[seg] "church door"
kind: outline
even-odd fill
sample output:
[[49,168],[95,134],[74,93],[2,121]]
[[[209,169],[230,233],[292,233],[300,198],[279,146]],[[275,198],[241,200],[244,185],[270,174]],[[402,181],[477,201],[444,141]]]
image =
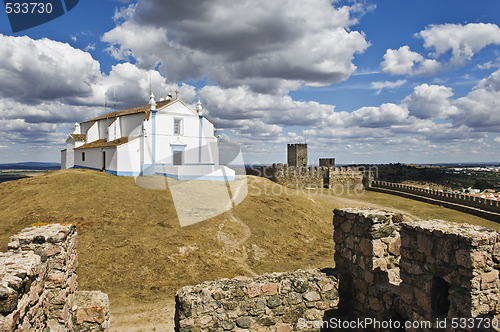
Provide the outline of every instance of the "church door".
[[102,170],[106,170],[106,152],[104,151],[102,151]]
[[182,165],[183,157],[183,151],[173,151],[173,165]]

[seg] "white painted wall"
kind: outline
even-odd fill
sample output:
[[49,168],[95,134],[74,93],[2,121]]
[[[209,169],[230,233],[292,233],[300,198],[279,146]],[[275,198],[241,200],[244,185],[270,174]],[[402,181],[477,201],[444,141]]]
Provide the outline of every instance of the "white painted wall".
[[108,135],[107,139],[108,141],[112,141],[114,140],[122,137],[121,134],[121,130],[120,121],[121,123],[120,117],[117,117],[113,122],[112,121],[108,127]]
[[94,122],[92,121],[88,122],[84,122],[80,124],[80,133],[85,134],[87,133],[88,129],[92,126]]
[[70,135],[66,141],[66,145],[64,161],[64,168],[63,167],[63,161],[61,161],[61,168],[65,169],[68,169],[74,166],[74,155],[73,150],[75,146],[75,141]]
[[142,134],[142,124],[144,120],[144,113],[139,113],[137,114],[129,115],[121,117],[120,125],[121,127],[121,131],[122,137],[125,137],[138,136]]
[[66,161],[67,151],[66,149],[61,151],[61,169],[67,169]]
[[117,151],[116,147],[110,147],[108,148],[102,148],[101,153],[102,155],[102,152],[106,152],[105,156],[106,160],[105,169],[108,171],[116,172],[117,170],[117,159],[118,161],[117,155]]
[[[98,169],[98,170],[102,169],[102,153],[101,148],[90,148],[88,149],[78,149],[74,150],[75,152],[74,159],[75,157],[75,167],[79,167],[78,166],[86,168]],[[82,161],[82,153],[85,153],[85,161]]]
[[99,133],[98,126],[96,122],[94,122],[87,131],[86,134],[86,143],[89,143],[95,141],[99,139]]
[[[117,147],[117,159],[118,165],[117,169],[118,175],[138,176],[142,172],[141,157],[141,144],[142,138],[137,138],[133,140],[121,145]],[[131,173],[129,174],[119,174],[121,173]]]

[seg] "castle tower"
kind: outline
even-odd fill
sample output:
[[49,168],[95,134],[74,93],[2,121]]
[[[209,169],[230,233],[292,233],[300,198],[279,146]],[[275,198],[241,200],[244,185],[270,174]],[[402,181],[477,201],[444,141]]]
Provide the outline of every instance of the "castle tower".
[[335,158],[319,158],[319,166],[322,167],[335,167]]
[[307,166],[307,144],[288,144],[287,147],[287,155],[288,165],[291,167],[298,167]]

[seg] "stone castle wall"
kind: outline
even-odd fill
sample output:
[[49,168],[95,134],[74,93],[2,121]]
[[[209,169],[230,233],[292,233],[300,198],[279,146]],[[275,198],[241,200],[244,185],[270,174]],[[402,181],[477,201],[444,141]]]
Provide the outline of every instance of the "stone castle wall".
[[409,222],[404,221],[402,215],[381,210],[348,208],[335,210],[333,219],[335,250],[335,269],[332,277],[316,272],[283,273],[250,278],[225,279],[182,288],[177,294],[177,331],[266,331],[270,332],[303,330],[312,331],[325,331],[340,319],[346,322],[369,318],[372,325],[364,325],[361,330],[380,331],[385,329],[376,326],[374,322],[391,322],[389,330],[418,331],[500,331],[500,232],[482,227],[436,220]]
[[274,164],[271,166],[266,166],[252,167],[247,169],[247,174],[266,178],[283,186],[295,188],[334,188],[338,186],[355,190],[363,187],[363,181],[366,172],[358,168],[340,167],[318,167],[314,166],[302,167],[293,167],[281,164]]
[[274,273],[252,278],[243,277],[207,282],[194,286],[187,286],[180,289],[176,296],[176,331],[184,332],[191,331],[236,331],[287,332],[300,329],[305,320],[321,322],[328,310],[336,309],[339,301],[337,279],[315,270],[307,271],[299,271],[291,273]]
[[488,199],[466,195],[451,193],[430,189],[426,189],[402,184],[379,181],[372,181],[372,188],[380,188],[413,194],[420,196],[436,199],[442,201],[449,202],[493,212],[500,213],[500,202]]
[[76,227],[72,224],[48,224],[44,225],[35,225],[10,238],[9,251],[5,253],[0,253],[0,331],[7,331],[106,331],[109,325],[109,301],[106,294],[99,292],[85,292],[77,291],[77,254],[76,250],[77,238]]

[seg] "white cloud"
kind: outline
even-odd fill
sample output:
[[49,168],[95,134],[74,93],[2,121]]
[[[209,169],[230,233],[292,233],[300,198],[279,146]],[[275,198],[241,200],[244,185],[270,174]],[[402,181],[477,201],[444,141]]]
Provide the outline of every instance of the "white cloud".
[[409,46],[401,46],[398,50],[388,49],[380,66],[382,71],[391,75],[432,75],[440,68],[440,64],[436,60],[430,59],[426,59],[421,55],[410,50]]
[[0,88],[0,97],[14,98],[27,103],[35,103],[42,100],[50,100],[56,98],[87,97],[92,95],[92,86],[101,76],[99,63],[92,58],[89,53],[73,48],[68,44],[57,42],[47,39],[34,40],[28,37],[15,37],[0,35],[0,80],[2,84]]
[[84,50],[86,51],[84,52],[93,51],[95,50],[95,43],[90,43],[92,44],[88,44]]
[[494,142],[496,143],[500,143],[500,136],[496,136],[498,137],[495,137]]
[[408,81],[406,80],[399,80],[395,81],[379,81],[371,82],[371,87],[369,88],[377,90],[377,94],[381,93],[383,89],[393,89],[399,87],[403,85]]
[[329,105],[320,104],[316,102],[306,102],[296,101],[288,96],[272,95],[253,92],[248,86],[243,86],[225,89],[217,86],[206,86],[199,91],[200,98],[209,111],[210,116],[219,121],[227,121],[226,125],[230,128],[235,128],[239,126],[238,120],[246,119],[259,120],[269,124],[287,126],[303,125],[304,126],[314,126],[323,124],[333,112],[333,106]]
[[423,84],[422,85],[415,87],[411,95],[405,98],[404,103],[409,110],[409,114],[421,119],[446,118],[453,114],[457,113],[457,108],[451,104],[450,99],[453,95],[452,89],[444,86]]
[[498,101],[500,100],[500,70],[498,70],[486,78],[480,81],[473,90],[464,97],[457,99],[454,103],[457,107],[459,111],[453,119],[458,124],[463,124],[482,131],[500,132],[500,105]]
[[71,105],[104,106],[105,92],[108,91],[108,99],[112,105],[116,97],[117,107],[128,107],[146,104],[149,96],[150,83],[153,88],[153,92],[159,97],[179,89],[182,98],[190,103],[195,96],[194,87],[184,84],[180,86],[169,83],[156,71],[147,71],[129,63],[118,64],[112,67],[109,75],[101,74],[99,62],[93,59],[89,53],[74,48],[67,44],[47,39],[34,40],[28,37],[12,37],[0,35],[0,79],[2,83],[0,87],[0,98],[4,98],[4,103],[11,102],[18,102],[24,105],[33,105],[24,107],[28,113],[33,109],[47,108],[45,104],[55,100],[60,104]]
[[485,47],[492,44],[500,45],[500,29],[497,25],[489,23],[471,23],[466,25],[454,24],[431,25],[416,35],[420,37],[424,40],[424,47],[428,49],[432,49],[436,50],[430,55],[437,57],[451,50],[452,56],[450,62],[455,65],[463,65],[466,61],[471,59],[473,55]]
[[359,4],[355,8],[345,7],[335,8],[330,0],[312,0],[308,1],[290,0],[269,1],[265,0],[228,2],[224,0],[218,0],[201,3],[196,6],[186,2],[155,0],[139,0],[136,6],[131,6],[115,15],[124,22],[105,34],[102,39],[110,44],[110,52],[117,59],[136,59],[140,68],[151,68],[160,63],[160,71],[173,81],[207,77],[223,87],[233,87],[248,84],[254,91],[283,92],[298,88],[303,84],[318,86],[342,81],[351,75],[356,68],[352,62],[355,53],[362,52],[369,46],[363,34],[347,29],[356,21],[351,18],[351,11],[360,13]]

